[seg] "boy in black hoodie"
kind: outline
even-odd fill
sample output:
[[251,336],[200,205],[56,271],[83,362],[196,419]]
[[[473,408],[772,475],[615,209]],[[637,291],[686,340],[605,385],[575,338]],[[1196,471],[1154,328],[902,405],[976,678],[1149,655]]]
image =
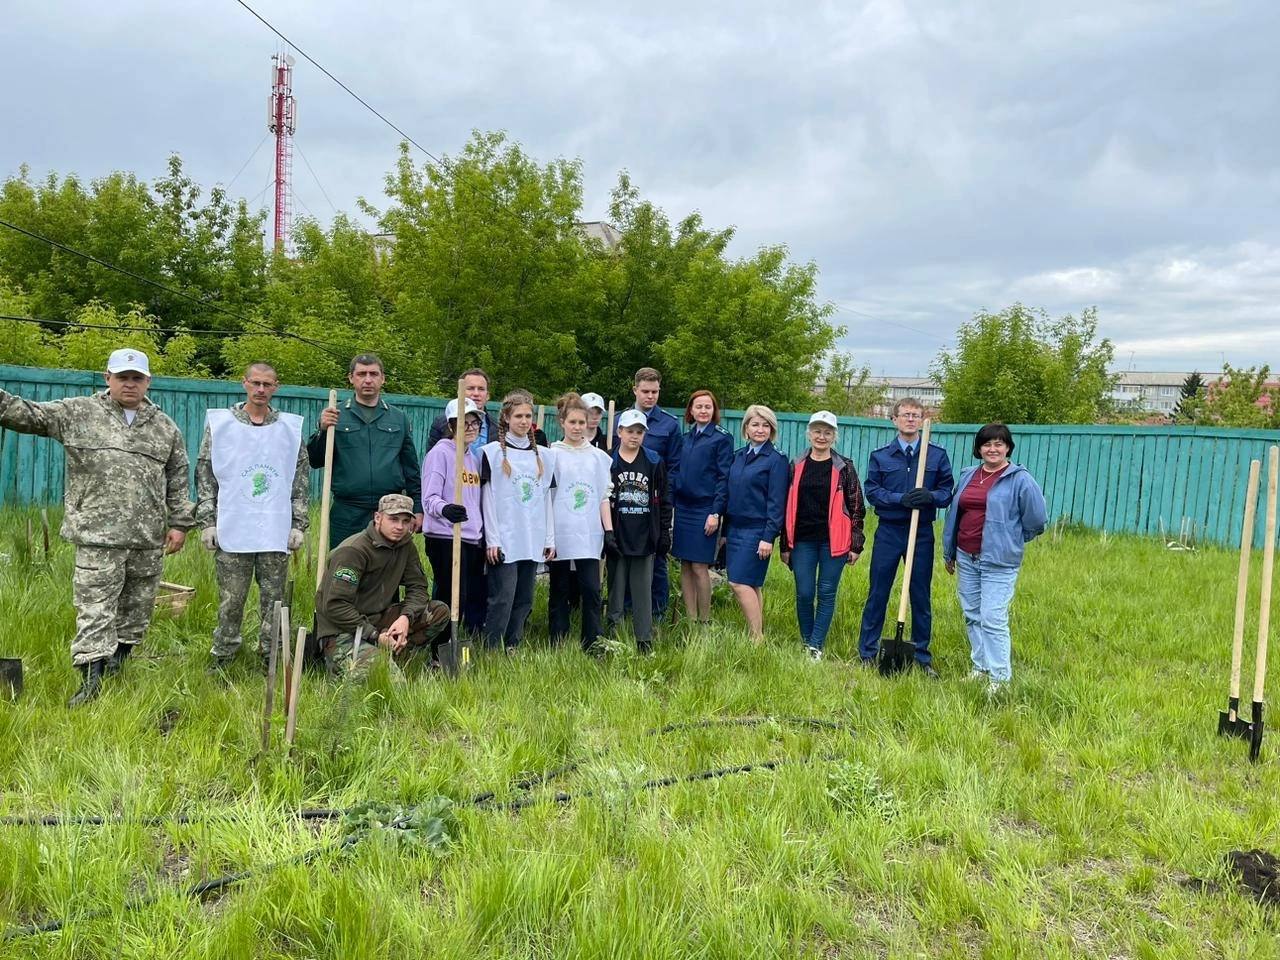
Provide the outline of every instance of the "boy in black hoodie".
[[[625,598],[629,589],[632,597],[650,597],[656,554],[664,563],[671,546],[672,502],[665,466],[657,454],[642,446],[648,422],[639,410],[628,410],[621,415],[618,425],[618,446],[613,454],[611,506],[617,549],[607,557],[609,592],[607,619],[611,633],[623,619]],[[650,652],[652,638],[652,611],[648,603],[632,604],[633,627],[640,653]]]

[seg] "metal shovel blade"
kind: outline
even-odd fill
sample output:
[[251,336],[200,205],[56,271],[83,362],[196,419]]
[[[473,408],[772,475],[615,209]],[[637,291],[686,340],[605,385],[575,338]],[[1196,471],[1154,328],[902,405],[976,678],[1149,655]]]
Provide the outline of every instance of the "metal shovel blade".
[[20,658],[0,658],[0,696],[15,702],[23,691],[23,666]]
[[1249,725],[1250,761],[1256,763],[1259,759],[1264,731],[1263,712],[1263,703],[1255,700],[1252,704],[1252,721]]
[[1251,724],[1239,715],[1239,703],[1238,698],[1230,698],[1228,710],[1219,712],[1218,735],[1235,737],[1249,740]]
[[461,635],[457,621],[451,621],[450,638],[447,643],[440,645],[437,656],[443,669],[449,677],[455,678],[464,670],[470,666],[471,658],[470,643]]
[[914,662],[914,643],[904,638],[906,624],[902,621],[897,621],[894,636],[882,638],[880,646],[880,656],[878,666],[879,673],[884,677],[904,671]]

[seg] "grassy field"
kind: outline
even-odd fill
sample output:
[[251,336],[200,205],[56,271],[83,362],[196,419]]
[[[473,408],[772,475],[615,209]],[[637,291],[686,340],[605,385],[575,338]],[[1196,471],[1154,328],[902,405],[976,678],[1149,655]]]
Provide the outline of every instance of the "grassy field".
[[[71,547],[57,542],[46,563],[37,532],[29,555],[23,513],[0,516],[0,654],[24,657],[28,691],[17,705],[0,704],[0,814],[192,816],[194,822],[50,827],[0,826],[0,928],[70,917],[66,931],[0,942],[0,957],[495,957],[1280,957],[1280,918],[1230,889],[1211,893],[1187,887],[1188,877],[1222,881],[1221,858],[1230,848],[1280,848],[1280,728],[1251,767],[1244,743],[1215,737],[1217,710],[1224,705],[1236,557],[1228,551],[1169,552],[1156,542],[1068,531],[1030,548],[1014,608],[1015,679],[1009,697],[993,703],[963,680],[968,657],[952,581],[937,568],[934,648],[943,683],[913,675],[888,681],[856,667],[855,633],[867,581],[865,566],[846,573],[827,661],[812,664],[799,647],[788,573],[776,564],[766,590],[768,641],[758,648],[746,638],[731,597],[717,594],[716,626],[696,633],[669,627],[651,659],[619,653],[602,662],[545,646],[545,602],[535,607],[533,645],[515,660],[483,657],[462,681],[375,672],[367,689],[305,678],[296,749],[259,756],[263,683],[246,656],[228,685],[204,673],[216,599],[210,558],[194,544],[170,562],[166,577],[200,587],[188,612],[155,623],[145,649],[95,705],[70,713],[62,706],[79,678],[69,667]],[[453,841],[441,850],[426,829],[348,834],[340,821],[300,821],[297,809],[378,802],[381,817],[441,796],[455,801],[443,820]],[[849,725],[842,731],[787,722],[652,729],[714,717],[812,717]],[[178,893],[203,879],[292,858],[200,901]],[[769,760],[785,765],[647,790],[644,781]],[[580,765],[544,786],[522,791],[515,781],[577,761]],[[468,803],[487,790],[522,809]],[[333,851],[344,835],[365,838]]]

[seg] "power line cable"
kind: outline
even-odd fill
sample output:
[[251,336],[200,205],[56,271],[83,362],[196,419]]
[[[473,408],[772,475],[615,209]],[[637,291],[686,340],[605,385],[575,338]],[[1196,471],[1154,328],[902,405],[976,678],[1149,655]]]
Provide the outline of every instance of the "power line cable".
[[842,304],[835,304],[836,312],[843,312],[861,317],[878,323],[882,323],[901,328],[930,338],[946,346],[949,341],[938,336],[937,334],[896,321],[872,315],[846,306]]
[[257,155],[263,145],[270,136],[270,131],[263,137],[250,155],[231,179],[225,186],[228,191]]
[[445,165],[442,160],[422,145],[365,100],[291,40],[243,0],[235,0],[239,4],[291,48],[315,67],[389,127],[399,134],[402,138],[416,147],[424,154],[438,164]]
[[163,334],[203,336],[215,335],[222,336],[244,335],[244,330],[215,330],[191,329],[179,327],[169,328],[123,325],[99,324],[4,314],[0,314],[0,320],[70,328],[95,329],[130,332],[139,332]]
[[0,218],[0,225],[28,237],[45,243],[54,248],[81,258],[98,265],[196,304],[213,310],[238,320],[244,324],[258,327],[276,336],[299,340],[338,359],[346,359],[322,342],[288,331],[279,331],[266,322],[241,314],[218,303],[207,294],[197,295],[182,289],[165,284],[111,263],[93,255],[76,249],[60,242]]
[[298,142],[295,140],[294,145],[316,184],[324,197],[329,204],[335,215],[339,212],[331,199]]

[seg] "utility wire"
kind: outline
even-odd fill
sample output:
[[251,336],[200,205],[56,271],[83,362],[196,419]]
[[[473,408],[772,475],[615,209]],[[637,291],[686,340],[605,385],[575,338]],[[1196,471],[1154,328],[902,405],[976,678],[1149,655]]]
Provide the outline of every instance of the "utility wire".
[[316,348],[338,359],[346,359],[322,342],[288,331],[279,331],[266,322],[249,317],[223,306],[206,294],[198,296],[190,292],[160,282],[111,263],[0,218],[0,225],[30,238],[43,242],[52,247],[88,261],[201,306],[211,309],[238,320],[244,324],[258,327],[276,336],[298,340]]
[[302,150],[300,144],[295,140],[294,145],[321,192],[335,214],[337,214],[338,210],[328,194],[305,154]]
[[263,145],[270,136],[270,131],[263,137],[248,158],[242,165],[236,173],[226,185],[228,191],[257,155]]
[[170,328],[86,323],[75,321],[69,321],[4,314],[0,314],[0,321],[21,322],[70,328],[95,329],[118,331],[181,335],[204,336],[214,335],[223,336],[232,336],[245,334],[244,330],[214,330],[192,329],[178,327]]
[[243,0],[236,0],[240,5],[270,30],[286,44],[314,66],[404,139],[416,147],[424,154],[438,164],[444,165],[442,160],[422,145],[365,100],[291,40]]

